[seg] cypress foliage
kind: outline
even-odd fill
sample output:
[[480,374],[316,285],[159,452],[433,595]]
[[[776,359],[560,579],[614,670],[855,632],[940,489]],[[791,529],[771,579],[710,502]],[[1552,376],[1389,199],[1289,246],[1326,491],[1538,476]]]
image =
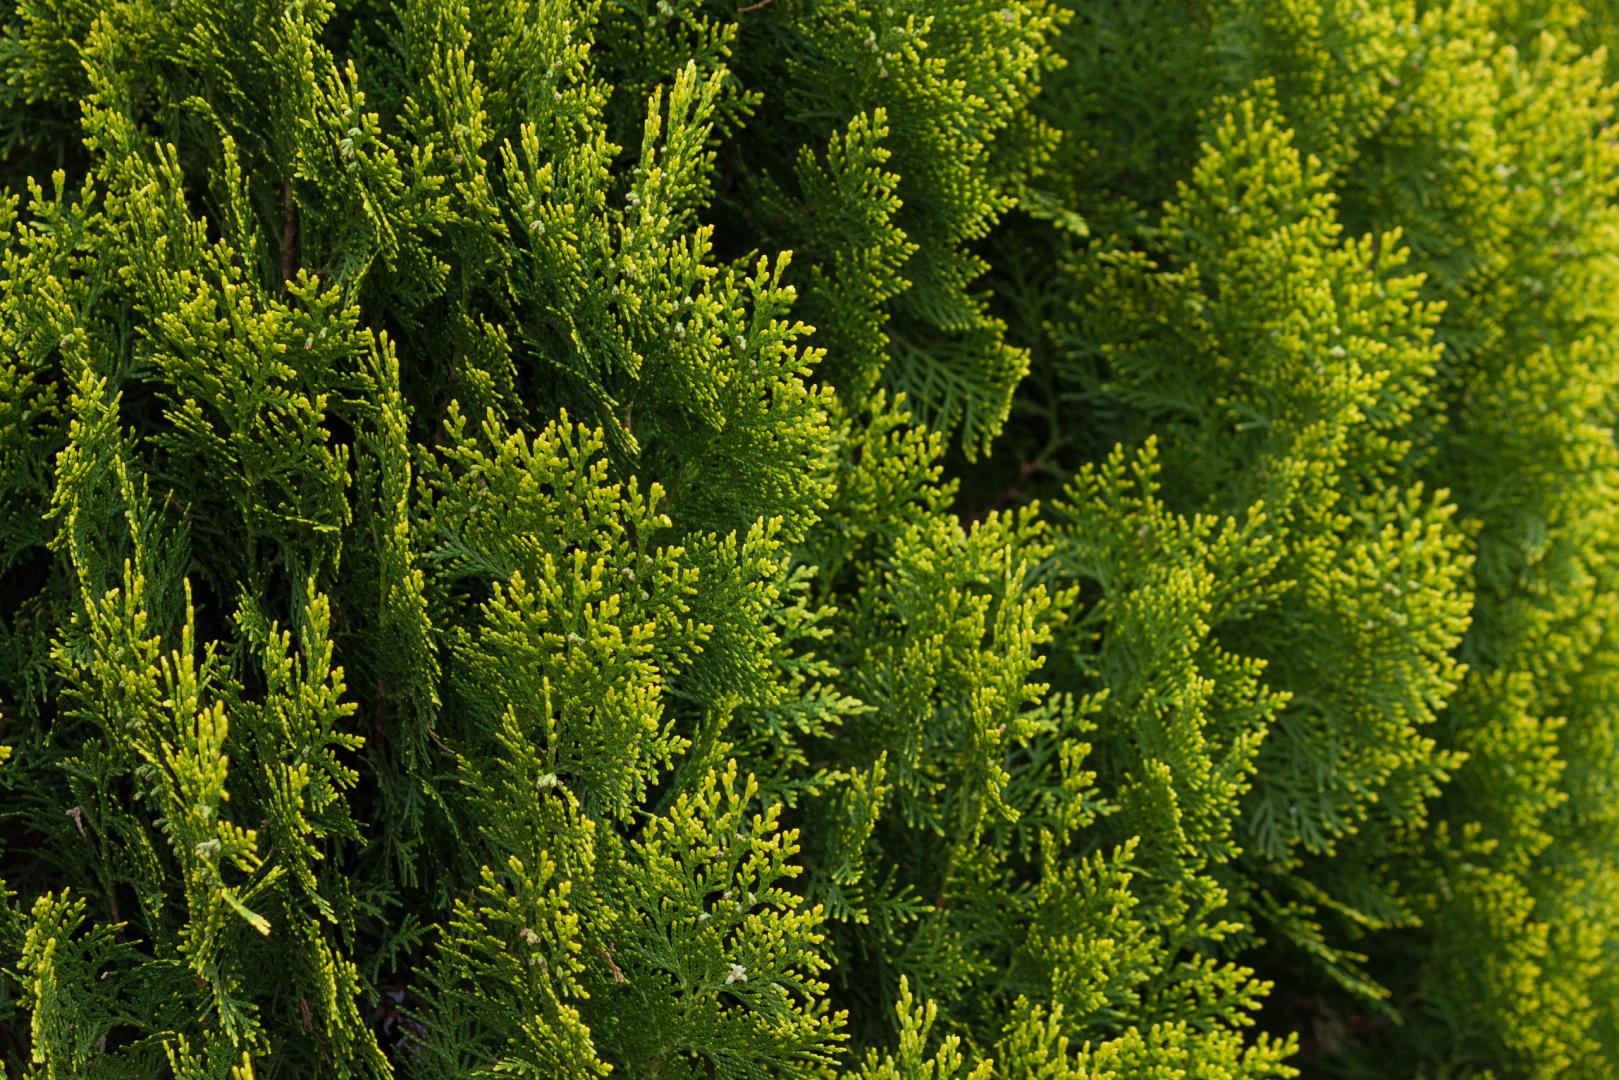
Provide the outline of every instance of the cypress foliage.
[[1611,138],[1613,5],[1562,0],[926,0],[295,0],[291,3],[10,0],[0,12],[0,820],[0,1054],[25,1077],[963,1077],[1610,1076],[1619,1066],[1619,449],[1619,152]]

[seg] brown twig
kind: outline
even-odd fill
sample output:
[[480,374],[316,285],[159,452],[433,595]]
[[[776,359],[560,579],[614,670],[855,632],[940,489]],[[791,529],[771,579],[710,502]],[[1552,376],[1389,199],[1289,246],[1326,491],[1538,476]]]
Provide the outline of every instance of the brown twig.
[[377,694],[374,706],[372,721],[373,745],[379,745],[383,742],[384,726],[384,699],[386,695],[386,686],[382,677],[378,676],[376,682]]
[[1002,508],[1015,500],[1020,494],[1022,485],[1045,465],[1045,459],[1041,457],[1024,463],[1021,467],[1017,478],[1004,489],[997,497],[977,511],[972,520],[982,521],[992,512]]
[[759,10],[773,2],[773,0],[757,0],[757,2],[744,6],[738,9],[739,14]]
[[618,965],[616,964],[611,955],[603,946],[597,945],[596,950],[607,962],[611,971],[614,982],[621,985],[627,981]]
[[425,729],[432,742],[442,751],[446,753],[453,754],[454,752],[451,748],[442,738],[437,732],[435,727],[431,723],[425,724]]
[[290,180],[284,180],[282,192],[282,233],[281,276],[284,291],[294,275],[295,269],[295,249],[297,237],[297,219],[292,187]]

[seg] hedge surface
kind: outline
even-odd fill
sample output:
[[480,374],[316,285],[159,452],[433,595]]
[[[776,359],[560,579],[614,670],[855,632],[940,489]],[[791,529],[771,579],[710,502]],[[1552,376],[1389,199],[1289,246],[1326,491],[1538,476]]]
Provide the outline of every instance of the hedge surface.
[[1608,56],[1619,4],[1514,0],[4,0],[0,134],[0,1042],[10,1075],[45,1077],[1189,1078],[1319,1076],[1610,1077],[1619,1073],[1619,149]]

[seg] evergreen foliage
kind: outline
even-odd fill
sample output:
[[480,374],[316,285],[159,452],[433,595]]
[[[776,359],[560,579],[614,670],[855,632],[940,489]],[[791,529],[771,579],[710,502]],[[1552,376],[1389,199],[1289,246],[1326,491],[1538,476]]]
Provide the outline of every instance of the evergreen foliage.
[[32,1077],[1061,1078],[1363,1076],[1609,1077],[1619,1071],[1619,151],[1613,137],[1615,4],[1562,0],[290,0],[6,0],[0,22],[0,1049],[8,1075]]

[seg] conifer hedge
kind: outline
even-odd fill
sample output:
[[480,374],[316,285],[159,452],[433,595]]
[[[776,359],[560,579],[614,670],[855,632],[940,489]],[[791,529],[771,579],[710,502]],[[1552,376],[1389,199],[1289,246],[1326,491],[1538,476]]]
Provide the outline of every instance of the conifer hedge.
[[9,1075],[31,1077],[876,1078],[1591,1077],[1619,1076],[1619,134],[1609,57],[1619,4],[1516,0],[2,0],[0,14],[0,1045]]

